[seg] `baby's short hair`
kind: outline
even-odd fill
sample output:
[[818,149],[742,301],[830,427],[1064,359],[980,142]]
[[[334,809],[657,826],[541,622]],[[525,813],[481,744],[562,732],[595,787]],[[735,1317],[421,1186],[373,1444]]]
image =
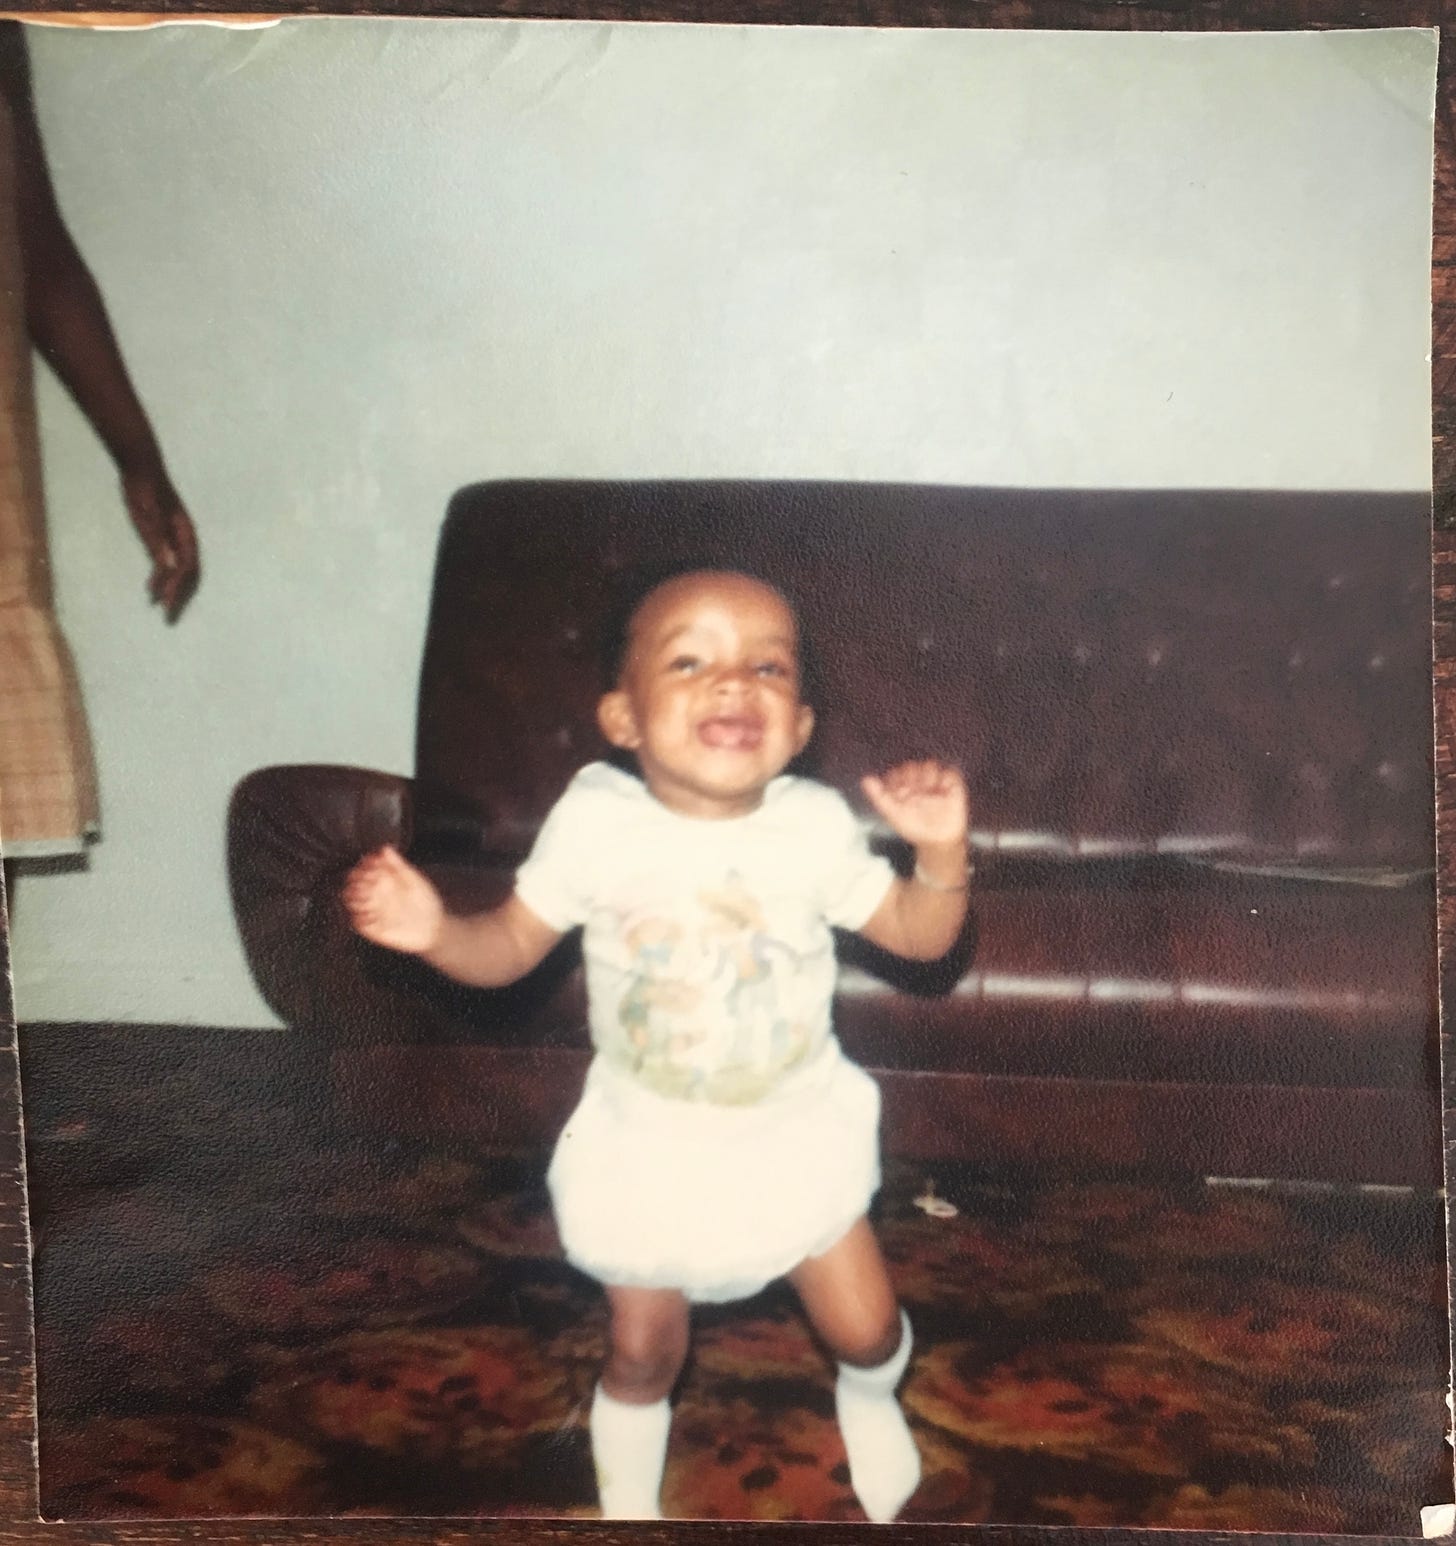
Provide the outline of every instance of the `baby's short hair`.
[[603,685],[609,689],[619,686],[629,653],[633,620],[651,593],[674,580],[707,571],[737,574],[780,594],[793,612],[798,626],[798,649],[801,699],[812,704],[817,700],[821,679],[813,644],[804,630],[802,614],[793,593],[777,580],[754,570],[705,563],[637,566],[625,574],[608,601],[602,624],[599,656]]

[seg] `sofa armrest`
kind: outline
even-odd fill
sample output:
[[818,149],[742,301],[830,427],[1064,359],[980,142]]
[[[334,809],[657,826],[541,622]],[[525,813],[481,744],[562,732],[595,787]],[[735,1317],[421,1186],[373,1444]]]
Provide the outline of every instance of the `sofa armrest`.
[[337,897],[342,877],[363,854],[387,843],[408,847],[411,822],[411,780],[351,766],[309,765],[270,767],[251,774],[238,785],[231,802],[228,825],[228,868],[234,910],[253,977],[269,1006],[286,1022],[301,1029],[336,1031],[337,1027],[368,1021],[381,993],[367,974],[367,948],[350,930]]

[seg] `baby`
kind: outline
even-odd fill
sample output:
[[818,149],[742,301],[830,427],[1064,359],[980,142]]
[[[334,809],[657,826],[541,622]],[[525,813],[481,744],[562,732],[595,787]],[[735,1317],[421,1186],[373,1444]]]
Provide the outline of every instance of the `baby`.
[[894,1393],[910,1358],[911,1334],[865,1214],[879,1183],[877,1086],[842,1054],[829,1022],[835,971],[831,925],[857,931],[882,948],[921,960],[942,957],[959,936],[966,910],[968,801],[960,772],[938,762],[909,762],[862,783],[866,798],[916,855],[912,878],[902,878],[870,850],[845,800],[824,786],[783,772],[809,741],[815,715],[801,695],[799,632],[793,609],[775,588],[735,571],[682,573],[651,590],[630,617],[618,677],[597,708],[605,739],[634,756],[640,778],[601,761],[582,768],[551,812],[507,902],[484,915],[452,917],[429,880],[388,847],[360,861],[342,891],[354,927],[371,942],[418,955],[461,983],[499,987],[530,973],[569,928],[582,924],[593,1060],[581,1100],[558,1140],[547,1181],[567,1258],[604,1285],[610,1308],[610,1348],[589,1423],[604,1518],[656,1518],[670,1421],[669,1397],[687,1354],[690,1302],[743,1298],[786,1275],[839,1366],[835,1403],[854,1490],[870,1519],[892,1520],[918,1485],[920,1460]]

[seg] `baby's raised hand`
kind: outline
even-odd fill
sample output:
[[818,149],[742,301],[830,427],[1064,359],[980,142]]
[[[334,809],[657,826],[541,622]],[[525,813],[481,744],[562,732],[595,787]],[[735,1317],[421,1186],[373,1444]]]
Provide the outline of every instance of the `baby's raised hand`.
[[964,779],[958,768],[933,759],[900,764],[879,776],[869,775],[861,781],[866,797],[897,835],[914,846],[965,843],[969,824],[969,801]]
[[398,951],[421,954],[437,945],[445,915],[444,906],[433,884],[417,869],[408,863],[392,846],[386,846],[362,858],[348,874],[340,895],[354,929],[369,941]]

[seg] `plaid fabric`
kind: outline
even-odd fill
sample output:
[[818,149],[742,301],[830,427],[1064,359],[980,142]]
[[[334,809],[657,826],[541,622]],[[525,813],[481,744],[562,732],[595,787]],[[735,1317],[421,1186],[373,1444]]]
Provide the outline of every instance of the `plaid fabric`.
[[76,849],[97,822],[97,803],[93,763],[75,672],[53,614],[49,587],[39,455],[31,377],[30,351],[23,310],[24,285],[15,214],[12,128],[8,114],[0,106],[0,840],[7,858]]
[[0,605],[0,837],[6,857],[22,856],[28,851],[58,852],[78,844],[96,822],[97,806],[89,743],[71,662],[53,619],[41,607]]

